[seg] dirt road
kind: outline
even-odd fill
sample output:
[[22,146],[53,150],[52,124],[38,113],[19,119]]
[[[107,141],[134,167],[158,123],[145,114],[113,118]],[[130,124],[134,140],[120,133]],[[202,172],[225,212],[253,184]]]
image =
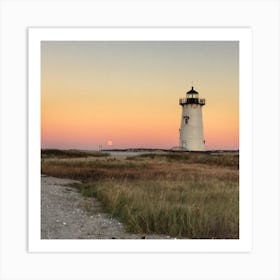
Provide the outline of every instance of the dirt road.
[[170,237],[168,236],[156,235],[149,235],[131,234],[126,232],[123,225],[115,219],[113,219],[107,214],[103,212],[100,203],[94,198],[83,198],[76,189],[68,186],[71,184],[80,182],[68,179],[63,179],[45,176],[42,175],[41,180],[41,238],[44,239],[114,239],[137,239],[141,238],[150,239],[165,239]]

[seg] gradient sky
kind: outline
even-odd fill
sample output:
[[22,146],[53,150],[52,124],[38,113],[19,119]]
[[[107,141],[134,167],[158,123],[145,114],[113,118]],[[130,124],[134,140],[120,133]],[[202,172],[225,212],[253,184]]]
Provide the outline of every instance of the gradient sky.
[[179,129],[182,109],[178,102],[192,86],[199,92],[201,98],[206,98],[206,104],[203,109],[204,137],[206,141],[206,149],[239,149],[239,44],[235,41],[208,41],[200,42],[182,41],[146,42],[142,41],[130,42],[74,42],[42,41],[41,46],[41,142],[42,148],[59,148],[98,149],[100,144],[104,148],[171,148],[179,145]]

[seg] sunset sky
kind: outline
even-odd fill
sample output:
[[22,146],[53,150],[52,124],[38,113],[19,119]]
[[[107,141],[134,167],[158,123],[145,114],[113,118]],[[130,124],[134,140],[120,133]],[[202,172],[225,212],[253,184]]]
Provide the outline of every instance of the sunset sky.
[[239,149],[239,47],[237,41],[203,41],[199,42],[183,41],[169,41],[157,42],[133,41],[114,42],[45,41],[41,43],[41,142],[42,148],[81,149],[99,149],[101,144],[103,149],[110,148],[170,148],[179,146],[179,131],[182,108],[179,104],[179,98],[183,98],[192,85],[206,101],[203,111],[204,134],[206,149]]

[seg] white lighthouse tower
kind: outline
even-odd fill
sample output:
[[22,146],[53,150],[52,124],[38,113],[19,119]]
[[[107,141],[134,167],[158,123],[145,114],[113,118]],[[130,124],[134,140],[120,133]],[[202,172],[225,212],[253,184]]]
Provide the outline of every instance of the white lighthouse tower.
[[186,98],[179,99],[179,103],[182,107],[182,113],[180,133],[180,141],[179,145],[181,149],[184,149],[190,151],[205,151],[205,142],[203,132],[202,105],[203,107],[205,104],[205,99],[199,99],[199,95],[197,91],[196,92],[192,86],[192,89],[186,93]]

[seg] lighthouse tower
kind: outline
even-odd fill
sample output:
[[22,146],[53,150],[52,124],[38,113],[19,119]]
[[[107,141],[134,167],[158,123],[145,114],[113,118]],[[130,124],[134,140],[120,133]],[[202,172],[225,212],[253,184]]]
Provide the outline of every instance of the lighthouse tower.
[[182,113],[180,133],[180,141],[179,145],[181,149],[184,149],[190,151],[205,151],[205,142],[203,134],[202,106],[206,105],[205,104],[205,99],[199,99],[199,95],[197,91],[196,92],[192,86],[191,90],[186,93],[186,98],[179,99],[179,103],[182,107]]

